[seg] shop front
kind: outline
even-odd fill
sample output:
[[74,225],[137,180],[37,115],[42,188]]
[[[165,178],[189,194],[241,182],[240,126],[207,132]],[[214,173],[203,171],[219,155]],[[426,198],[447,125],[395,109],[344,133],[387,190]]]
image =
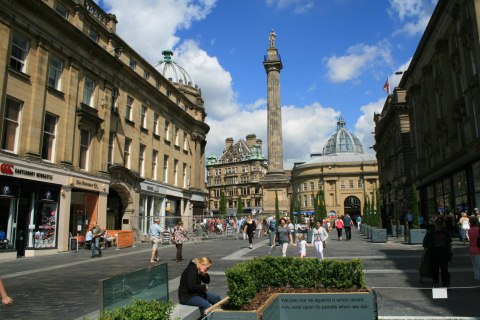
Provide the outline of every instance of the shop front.
[[56,252],[58,247],[60,213],[62,209],[62,186],[67,180],[66,176],[37,164],[26,163],[9,159],[0,161],[0,244],[0,260],[26,256],[32,256],[40,252],[45,253],[49,251]]

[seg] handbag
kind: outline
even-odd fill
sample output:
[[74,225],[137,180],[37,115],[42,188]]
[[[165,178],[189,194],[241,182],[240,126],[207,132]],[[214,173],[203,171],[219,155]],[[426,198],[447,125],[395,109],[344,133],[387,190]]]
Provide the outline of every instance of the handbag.
[[322,241],[323,247],[324,248],[326,248],[326,241]]

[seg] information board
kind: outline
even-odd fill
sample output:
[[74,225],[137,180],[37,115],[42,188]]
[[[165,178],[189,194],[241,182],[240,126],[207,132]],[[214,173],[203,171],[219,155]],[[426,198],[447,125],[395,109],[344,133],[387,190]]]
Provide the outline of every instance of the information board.
[[70,250],[73,251],[78,251],[78,240],[79,239],[71,237],[73,238],[70,238]]

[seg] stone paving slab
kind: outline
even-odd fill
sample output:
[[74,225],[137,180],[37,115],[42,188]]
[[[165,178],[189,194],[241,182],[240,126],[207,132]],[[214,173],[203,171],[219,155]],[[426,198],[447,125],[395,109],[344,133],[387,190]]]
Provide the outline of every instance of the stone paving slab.
[[[150,244],[140,243],[133,248],[117,250],[111,248],[105,251],[101,258],[91,259],[89,250],[5,261],[0,261],[0,273],[10,296],[15,300],[13,306],[0,306],[0,319],[43,320],[56,319],[69,320],[98,315],[99,301],[99,280],[123,273],[149,267]],[[437,319],[480,319],[477,304],[470,301],[480,301],[480,290],[474,281],[467,249],[459,240],[454,243],[455,254],[450,268],[452,276],[452,289],[448,291],[448,299],[436,300],[432,299],[431,292],[432,282],[427,279],[420,284],[416,270],[422,251],[421,245],[406,245],[402,239],[392,238],[386,243],[370,243],[354,230],[352,241],[337,241],[335,235],[332,231],[325,252],[327,258],[342,259],[359,258],[364,261],[367,285],[374,288],[378,295],[379,319],[426,319],[431,316]],[[167,263],[169,272],[170,300],[177,302],[177,290],[180,275],[190,259],[205,255],[210,257],[213,261],[211,290],[223,296],[227,295],[226,280],[223,271],[237,262],[268,254],[268,239],[254,239],[254,249],[248,249],[248,241],[231,238],[219,238],[184,244],[184,261],[175,262],[175,246],[162,246],[160,250],[161,263]],[[287,255],[296,257],[298,253],[297,247],[289,246]],[[307,247],[307,253],[310,257],[314,256],[313,247]],[[278,247],[271,255],[282,255]]]

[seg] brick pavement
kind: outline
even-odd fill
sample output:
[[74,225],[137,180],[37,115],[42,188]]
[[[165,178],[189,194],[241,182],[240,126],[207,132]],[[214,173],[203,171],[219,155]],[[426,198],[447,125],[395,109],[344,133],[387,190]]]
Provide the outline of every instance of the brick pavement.
[[[0,306],[0,319],[44,320],[55,319],[81,319],[85,316],[93,320],[98,313],[99,280],[111,277],[115,275],[144,268],[149,266],[150,245],[139,243],[135,247],[120,250],[108,249],[101,258],[89,259],[90,251],[84,250],[40,257],[24,258],[0,262],[0,271],[9,294],[15,301],[12,306]],[[379,319],[480,319],[477,306],[469,301],[477,301],[480,297],[480,290],[474,283],[467,247],[456,241],[454,246],[455,256],[450,268],[452,276],[452,287],[448,292],[448,299],[434,300],[431,295],[432,282],[428,279],[423,283],[419,283],[416,269],[422,250],[421,245],[407,245],[402,243],[402,239],[390,238],[388,243],[369,243],[354,230],[352,242],[334,240],[335,236],[332,232],[325,252],[326,258],[345,259],[357,257],[364,261],[367,285],[374,288],[377,293]],[[219,238],[184,244],[184,262],[175,262],[175,246],[162,246],[160,250],[162,261],[168,263],[169,275],[170,299],[176,302],[179,277],[190,258],[206,255],[211,257],[213,261],[211,290],[225,296],[227,289],[223,270],[240,261],[268,254],[268,239],[254,240],[254,249],[248,249],[248,241],[225,238]],[[288,256],[297,256],[297,247],[289,246]],[[313,247],[307,247],[307,255],[313,256]],[[281,255],[280,250],[276,249],[271,255]]]

